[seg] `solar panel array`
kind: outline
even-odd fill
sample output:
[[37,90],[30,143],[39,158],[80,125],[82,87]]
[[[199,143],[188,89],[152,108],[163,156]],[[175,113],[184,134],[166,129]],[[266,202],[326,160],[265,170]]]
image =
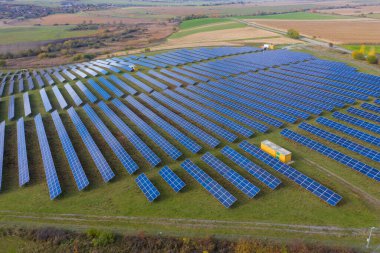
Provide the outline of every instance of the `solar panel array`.
[[29,95],[28,92],[25,92],[23,95],[24,109],[24,113],[26,117],[30,115],[32,114],[30,113],[32,113],[29,99]]
[[342,153],[326,146],[288,129],[285,129],[280,132],[283,136],[301,144],[322,154],[322,155],[326,156],[343,164],[377,181],[380,181],[380,172],[379,170],[368,165],[356,159]]
[[27,152],[25,133],[24,123],[24,119],[20,118],[17,122],[17,144],[18,156],[17,154],[18,160],[19,184],[20,187],[23,186],[30,181],[29,170]]
[[2,185],[3,169],[4,157],[4,153],[5,135],[5,121],[4,121],[0,123],[0,191],[1,189]]
[[155,199],[159,197],[160,193],[157,189],[148,178],[144,173],[143,173],[139,175],[135,180],[137,184],[148,200],[150,202],[154,201]]
[[259,148],[251,144],[246,141],[239,144],[239,147],[259,160],[263,162],[271,167],[283,175],[287,177],[302,187],[311,192],[318,197],[325,201],[330,205],[335,206],[341,201],[342,197],[333,191],[310,178],[290,166],[279,161],[263,151]]
[[362,128],[378,134],[380,134],[380,126],[376,124],[362,120],[346,114],[344,114],[340,112],[335,112],[331,115],[335,118],[346,122]]
[[159,172],[160,176],[164,179],[175,192],[178,192],[185,187],[186,184],[167,166],[164,166]]
[[181,165],[182,168],[188,173],[200,184],[212,195],[223,205],[227,208],[231,207],[237,200],[234,196],[213,179],[205,172],[196,165],[190,160],[185,160]]

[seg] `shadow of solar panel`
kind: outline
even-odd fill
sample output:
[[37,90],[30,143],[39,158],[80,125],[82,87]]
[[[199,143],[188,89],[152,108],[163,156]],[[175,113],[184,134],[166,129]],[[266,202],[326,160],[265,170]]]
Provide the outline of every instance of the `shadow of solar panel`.
[[120,161],[129,174],[133,174],[138,168],[138,166],[134,161],[132,158],[125,150],[119,142],[113,135],[111,132],[99,117],[91,107],[90,105],[86,104],[83,107],[83,108],[89,118],[107,143],[113,151]]
[[281,183],[281,180],[271,174],[256,164],[251,161],[247,158],[231,148],[227,146],[220,150],[222,154],[229,159],[245,170],[260,181],[273,190],[277,188]]
[[104,181],[107,182],[111,180],[115,175],[96,144],[85,126],[81,120],[73,107],[72,107],[67,110],[67,111],[81,138],[92,158]]
[[237,188],[250,198],[252,198],[258,194],[260,190],[259,188],[254,185],[242,176],[240,174],[229,167],[210,153],[205,153],[207,154],[203,155],[201,159],[205,162],[231,183]]
[[178,192],[185,187],[186,184],[167,166],[164,166],[159,172],[160,176],[164,179],[175,192]]
[[142,141],[124,122],[105,104],[102,100],[98,105],[104,113],[111,121],[124,135],[148,162],[153,166],[157,166],[161,161],[161,159]]
[[[21,118],[17,121],[17,136],[18,156],[17,155],[18,160],[19,182],[20,187],[24,185],[29,182],[30,178],[29,173],[28,160],[27,155],[26,142],[25,135],[24,120],[25,119]],[[1,141],[1,136],[0,139]]]
[[154,201],[158,196],[159,198],[160,193],[157,189],[147,177],[144,173],[143,173],[139,175],[135,180],[138,186],[144,194],[148,200],[150,202]]
[[353,158],[333,149],[326,146],[320,143],[310,139],[304,136],[294,132],[288,129],[285,129],[280,132],[284,137],[288,138],[305,146],[320,153],[321,154],[339,162],[367,176],[368,177],[380,182],[380,172],[378,169],[370,167],[370,166],[363,163]]
[[82,190],[89,185],[89,182],[81,164],[74,148],[64,126],[59,115],[57,111],[53,111],[51,115],[61,143],[73,175],[75,181],[77,185],[78,190]]
[[230,193],[206,173],[191,161],[187,159],[181,165],[182,168],[186,171],[199,183],[211,194],[221,203],[227,208],[231,207],[237,200],[234,196]]
[[46,178],[47,183],[49,191],[50,199],[54,199],[59,196],[62,192],[58,177],[56,171],[49,145],[42,119],[41,115],[39,113],[34,119],[37,132],[37,135],[41,152],[44,167]]
[[342,197],[333,191],[310,178],[288,165],[283,163],[267,154],[259,148],[247,142],[248,141],[244,141],[239,144],[239,147],[259,160],[263,162],[304,188],[312,193],[332,206],[336,206],[340,201]]

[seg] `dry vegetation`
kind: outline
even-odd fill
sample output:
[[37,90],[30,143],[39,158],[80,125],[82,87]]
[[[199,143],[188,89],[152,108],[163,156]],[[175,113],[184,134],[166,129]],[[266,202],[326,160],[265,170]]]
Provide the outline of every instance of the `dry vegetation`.
[[319,10],[319,12],[324,13],[330,14],[349,15],[355,16],[364,14],[364,15],[372,13],[380,13],[380,5],[377,5],[373,6],[360,6],[353,8],[354,7],[345,8],[329,9],[323,10]]

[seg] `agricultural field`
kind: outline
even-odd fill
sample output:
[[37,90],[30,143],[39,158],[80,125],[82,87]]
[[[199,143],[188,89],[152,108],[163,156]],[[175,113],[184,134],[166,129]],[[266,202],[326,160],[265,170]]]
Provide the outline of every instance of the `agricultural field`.
[[277,14],[272,15],[252,16],[242,16],[238,18],[247,19],[255,19],[286,20],[327,20],[342,19],[346,19],[350,18],[349,16],[337,15],[325,14],[306,12],[295,12],[291,13]]
[[[366,54],[372,50],[374,48],[376,52],[376,53],[380,54],[380,45],[365,45],[366,48],[365,53]],[[352,51],[358,50],[360,49],[362,45],[342,45],[343,47]]]
[[[302,127],[309,124],[380,153],[379,147],[320,123],[320,117],[354,129],[374,138],[380,138],[377,127],[360,127],[336,117],[342,114],[376,125],[379,116],[369,119],[352,113],[357,110],[376,115],[379,101],[376,89],[380,77],[360,74],[345,64],[319,60],[307,54],[278,50],[263,52],[250,46],[213,48],[172,50],[150,53],[144,56],[107,59],[27,72],[2,72],[0,89],[2,96],[0,107],[0,120],[5,122],[4,158],[0,202],[0,216],[2,225],[53,226],[81,230],[91,227],[102,229],[111,226],[114,230],[131,233],[142,231],[151,234],[206,236],[212,234],[223,236],[263,236],[285,240],[301,237],[309,241],[322,240],[330,244],[361,247],[371,226],[378,226],[380,198],[377,181],[285,137],[283,129],[288,129],[352,157],[378,170],[378,162],[366,154],[360,154],[309,132]],[[343,199],[329,204],[311,193],[286,176],[244,150],[241,145],[244,140],[256,147],[264,140],[271,140],[292,152],[294,162],[290,166],[338,194]],[[209,194],[182,166],[188,158],[237,199],[228,209]],[[57,121],[51,116],[56,109],[62,122],[89,183],[84,190],[79,191],[55,126]],[[259,194],[253,198],[249,197],[211,167],[201,158],[208,152],[213,155],[259,188]],[[271,190],[263,181],[223,154],[226,145],[280,180],[282,185]],[[36,125],[37,115],[41,115],[52,159],[61,191],[52,191],[57,185],[48,187],[45,176],[45,166],[41,152],[41,127]],[[23,187],[19,187],[18,156],[20,130],[15,127],[18,119],[24,119],[29,178]],[[115,176],[105,183],[86,145],[96,145]],[[158,173],[165,164],[187,185],[176,194]],[[143,172],[160,193],[158,198],[149,203],[135,181]],[[130,129],[161,161],[156,167],[136,147],[126,129]],[[345,82],[340,75],[320,77],[324,73],[335,73],[338,66],[361,80],[356,86]],[[77,128],[78,121],[72,119],[74,113],[81,120],[95,144],[84,144]],[[164,140],[181,154],[179,158],[165,149]],[[121,147],[129,161],[123,163],[115,146]],[[27,115],[24,94],[28,94],[31,112]],[[131,176],[127,171],[134,162],[139,167]],[[320,78],[311,86],[302,79]],[[373,245],[380,244],[379,234],[375,231]],[[131,72],[127,62],[135,63],[138,70]],[[161,141],[151,137],[152,131],[161,136]],[[370,86],[364,88],[367,79],[373,80]],[[259,80],[271,80],[270,87]],[[42,99],[41,90],[46,90],[46,98]],[[47,99],[53,109],[47,109]],[[223,71],[219,64],[228,65]],[[220,143],[213,148],[211,141]],[[258,63],[267,65],[264,70]],[[178,104],[169,104],[170,99]],[[241,84],[233,85],[240,80]]]

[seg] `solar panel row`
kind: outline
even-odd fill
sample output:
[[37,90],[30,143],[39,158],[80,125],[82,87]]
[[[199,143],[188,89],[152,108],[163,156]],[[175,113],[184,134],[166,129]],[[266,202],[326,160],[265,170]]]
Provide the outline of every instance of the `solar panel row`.
[[26,140],[25,135],[24,120],[25,119],[21,118],[17,121],[17,133],[18,159],[19,183],[20,187],[24,185],[30,181],[29,171],[27,153]]

